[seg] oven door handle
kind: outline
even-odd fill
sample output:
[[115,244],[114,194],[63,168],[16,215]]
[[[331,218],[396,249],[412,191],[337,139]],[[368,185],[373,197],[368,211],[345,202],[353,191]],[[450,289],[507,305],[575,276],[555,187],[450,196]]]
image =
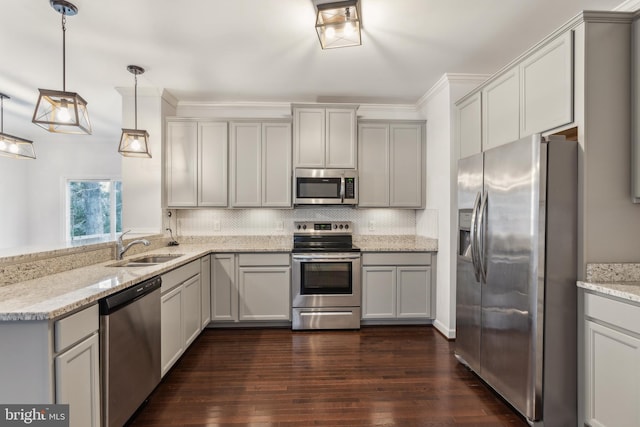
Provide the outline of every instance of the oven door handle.
[[312,255],[301,255],[293,254],[292,257],[293,260],[310,260],[314,261],[331,260],[331,261],[338,260],[350,260],[361,259],[360,255],[350,255],[326,254],[318,255],[320,254]]

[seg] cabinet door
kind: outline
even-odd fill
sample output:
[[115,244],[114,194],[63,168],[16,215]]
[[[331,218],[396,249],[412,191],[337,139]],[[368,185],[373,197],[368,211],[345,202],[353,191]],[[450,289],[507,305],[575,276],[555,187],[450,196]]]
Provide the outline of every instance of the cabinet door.
[[362,287],[362,319],[392,319],[396,317],[396,268],[383,266],[369,266],[362,269],[363,274]]
[[640,364],[640,343],[639,339],[593,322],[586,320],[586,384],[587,388],[586,399],[586,421],[590,426],[617,427],[631,427],[640,425],[640,372],[637,368]]
[[325,166],[324,162],[325,154],[325,109],[321,108],[300,108],[294,110],[294,167],[307,168],[321,168]]
[[483,151],[519,139],[519,69],[516,67],[509,70],[485,87],[482,92],[483,144]]
[[481,97],[481,92],[478,92],[467,99],[456,107],[456,118],[457,134],[460,153],[459,157],[463,158],[482,152],[482,120]]
[[291,207],[292,203],[291,199],[292,195],[292,171],[291,160],[292,154],[291,131],[291,125],[288,123],[262,123],[262,207]]
[[368,124],[360,124],[358,130],[358,173],[359,177],[358,190],[359,194],[358,205],[361,207],[389,207],[389,168],[390,164],[389,151],[389,125],[385,124]]
[[326,127],[325,162],[325,167],[330,168],[356,168],[356,113],[354,109],[336,109],[328,108],[325,113]]
[[423,193],[423,159],[422,126],[417,124],[391,124],[390,130],[390,207],[418,208],[422,207]]
[[201,258],[201,327],[204,328],[210,323],[211,319],[211,259],[210,254]]
[[167,203],[168,207],[190,207],[197,206],[197,148],[198,134],[197,123],[191,122],[167,122],[166,152],[166,179]]
[[185,350],[195,339],[201,330],[201,278],[199,274],[184,282],[182,291],[183,295],[182,299],[183,305],[182,311],[183,317],[183,328],[184,326],[183,336],[185,340]]
[[430,267],[424,266],[397,266],[397,308],[396,312],[398,318],[427,318],[431,317],[431,298]]
[[212,271],[211,314],[213,322],[220,321],[238,321],[238,292],[235,279],[235,254],[216,254],[212,260]]
[[161,296],[161,356],[162,376],[164,376],[179,358],[185,349],[183,335],[182,311],[183,307],[182,296],[182,285],[177,287]]
[[240,320],[290,320],[291,305],[290,298],[290,267],[240,267],[239,272],[238,284],[240,301]]
[[520,67],[520,84],[521,88],[520,105],[520,136],[525,136],[555,128],[573,121],[573,33],[568,31],[542,47],[521,62]]
[[261,207],[261,123],[240,123],[236,122],[231,124],[231,154],[230,158],[231,178],[231,206],[236,207]]
[[198,156],[198,206],[221,207],[227,206],[227,167],[228,157],[227,148],[228,144],[227,127],[227,122],[216,122],[212,123],[199,123]]
[[69,422],[71,427],[100,427],[100,399],[99,342],[98,334],[95,333],[55,358],[56,384],[56,404],[69,404]]

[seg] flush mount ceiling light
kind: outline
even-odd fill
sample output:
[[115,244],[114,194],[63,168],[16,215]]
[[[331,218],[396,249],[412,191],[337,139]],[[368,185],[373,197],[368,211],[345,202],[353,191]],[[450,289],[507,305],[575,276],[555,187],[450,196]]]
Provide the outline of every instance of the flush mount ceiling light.
[[50,0],[51,6],[62,15],[63,50],[63,91],[39,89],[40,94],[37,102],[32,121],[34,123],[50,132],[73,134],[91,134],[91,126],[87,109],[87,103],[78,93],[66,91],[66,70],[65,66],[66,56],[66,17],[75,15],[79,12],[76,6],[64,0]]
[[151,154],[149,150],[149,133],[145,130],[137,130],[137,76],[143,74],[145,70],[141,67],[134,65],[128,65],[127,70],[134,75],[135,83],[134,95],[135,125],[135,129],[122,129],[122,134],[118,150],[121,155],[129,157],[145,157],[152,158]]
[[32,141],[10,135],[4,133],[3,122],[4,110],[3,112],[4,99],[10,99],[10,97],[4,94],[0,93],[0,156],[10,157],[20,159],[36,159]]
[[361,27],[360,14],[358,0],[348,0],[339,2],[316,4],[317,11],[316,18],[316,29],[322,49],[328,49],[361,45]]

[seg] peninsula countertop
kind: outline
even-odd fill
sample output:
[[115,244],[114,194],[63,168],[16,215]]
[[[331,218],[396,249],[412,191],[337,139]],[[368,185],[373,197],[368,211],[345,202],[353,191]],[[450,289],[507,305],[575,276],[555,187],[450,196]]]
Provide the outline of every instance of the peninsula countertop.
[[[182,255],[164,263],[140,267],[112,266],[116,261],[112,260],[44,276],[40,278],[29,280],[0,287],[0,321],[45,321],[59,318],[71,312],[95,303],[102,298],[134,285],[149,278],[165,273],[211,253],[284,252],[290,252],[293,244],[287,239],[268,239],[247,237],[246,239],[224,239],[213,241],[195,238],[185,238],[178,246],[164,247],[143,253],[147,255],[170,254]],[[437,240],[418,236],[368,236],[358,239],[354,237],[354,241],[364,252],[383,251],[437,251]],[[127,258],[135,258],[141,256],[138,254]]]
[[629,281],[607,282],[597,283],[578,281],[577,286],[584,289],[605,295],[617,297],[631,302],[640,303],[640,281]]

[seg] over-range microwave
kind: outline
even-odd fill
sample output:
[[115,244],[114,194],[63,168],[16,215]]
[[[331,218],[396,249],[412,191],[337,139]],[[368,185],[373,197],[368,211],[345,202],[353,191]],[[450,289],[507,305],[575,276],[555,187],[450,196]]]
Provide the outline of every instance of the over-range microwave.
[[357,170],[337,169],[303,169],[295,169],[293,186],[294,188],[294,205],[357,205],[358,201],[357,176]]

